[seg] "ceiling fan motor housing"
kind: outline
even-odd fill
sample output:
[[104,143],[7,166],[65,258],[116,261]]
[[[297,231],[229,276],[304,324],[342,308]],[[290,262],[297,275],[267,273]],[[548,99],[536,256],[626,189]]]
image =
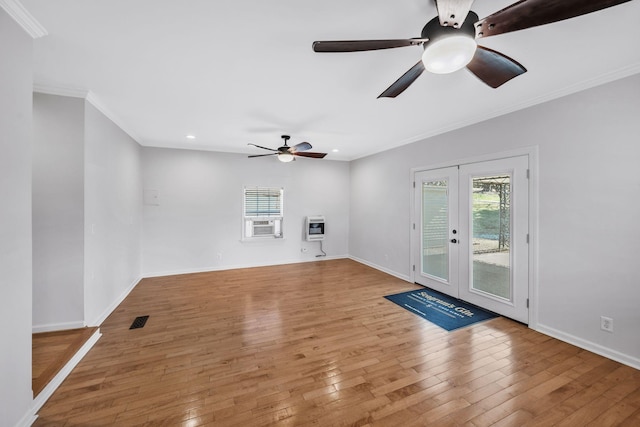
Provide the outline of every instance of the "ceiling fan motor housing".
[[290,139],[290,135],[281,135],[281,137],[284,141],[284,145],[278,148],[278,151],[281,153],[288,153],[289,151],[288,140]]
[[479,20],[478,15],[470,10],[463,24],[458,28],[451,26],[442,26],[440,23],[439,17],[435,17],[426,24],[422,30],[421,37],[430,40],[423,44],[423,48],[427,48],[429,44],[443,38],[455,35],[465,35],[471,38],[475,39],[476,32],[475,29],[475,23]]

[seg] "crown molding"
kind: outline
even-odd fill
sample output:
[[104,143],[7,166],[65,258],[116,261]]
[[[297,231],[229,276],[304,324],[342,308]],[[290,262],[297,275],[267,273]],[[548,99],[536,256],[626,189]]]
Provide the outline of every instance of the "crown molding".
[[88,102],[140,145],[142,145],[138,136],[130,129],[125,125],[123,121],[118,118],[95,94],[89,90],[70,87],[47,85],[34,83],[32,92],[45,94],[85,99]]
[[60,86],[46,85],[34,83],[33,87],[33,91],[39,93],[45,94],[62,96],[86,99],[89,95],[90,91],[89,90],[70,87]]
[[600,75],[588,80],[582,81],[556,91],[552,92],[530,99],[520,103],[513,104],[501,109],[490,111],[452,123],[440,128],[399,141],[378,150],[369,152],[365,155],[348,159],[350,161],[366,157],[406,145],[422,141],[435,136],[456,130],[514,112],[557,99],[631,76],[636,74],[640,74],[640,63],[635,63],[616,70]]
[[19,0],[0,0],[0,6],[34,39],[36,39],[47,35],[48,33],[46,29],[29,13]]
[[141,145],[140,138],[121,120],[109,109],[105,105],[93,92],[89,91],[86,97],[86,100],[111,121],[136,142]]

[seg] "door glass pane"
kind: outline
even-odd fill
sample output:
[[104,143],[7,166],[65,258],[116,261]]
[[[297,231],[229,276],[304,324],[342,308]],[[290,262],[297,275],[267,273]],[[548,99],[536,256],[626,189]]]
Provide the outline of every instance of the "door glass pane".
[[476,177],[472,179],[472,214],[473,256],[472,289],[479,290],[510,301],[511,297],[510,250],[511,219],[511,177],[507,175],[496,175],[492,176]]
[[424,181],[422,187],[422,198],[423,202],[422,217],[422,273],[439,278],[445,281],[449,281],[449,256],[448,233],[449,226],[448,221],[449,214],[448,209],[448,180]]

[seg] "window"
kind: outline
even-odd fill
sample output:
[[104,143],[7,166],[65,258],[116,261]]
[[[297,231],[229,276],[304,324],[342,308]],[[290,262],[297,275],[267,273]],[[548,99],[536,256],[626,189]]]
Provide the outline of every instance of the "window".
[[283,202],[283,189],[271,187],[244,187],[243,220],[243,236],[246,239],[263,238],[282,238]]

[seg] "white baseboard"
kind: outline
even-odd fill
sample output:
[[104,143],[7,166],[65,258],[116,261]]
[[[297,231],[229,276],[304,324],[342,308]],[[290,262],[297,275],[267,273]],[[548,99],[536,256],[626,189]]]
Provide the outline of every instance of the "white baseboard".
[[35,398],[33,402],[30,416],[27,418],[31,419],[31,424],[37,417],[37,413],[44,404],[51,396],[64,380],[81,360],[95,344],[102,335],[98,328],[89,339],[46,386]]
[[538,324],[534,330],[541,333],[571,344],[594,353],[618,362],[634,368],[640,370],[640,359],[629,355],[624,354],[589,341],[541,324]]
[[[576,346],[602,356],[634,368],[640,370],[640,359],[611,349],[566,333],[550,327],[538,323],[527,325],[532,329],[549,336]],[[349,256],[350,259],[391,275],[403,280],[413,283],[410,277],[400,274],[375,264],[353,256]]]
[[119,306],[135,287],[142,279],[141,276],[132,282],[126,290],[121,294],[119,298],[114,301],[110,306],[106,308],[100,316],[92,321],[93,322],[86,324],[89,326],[100,326],[113,311]]
[[65,330],[82,328],[86,326],[83,321],[77,321],[73,322],[69,322],[53,324],[37,325],[32,326],[32,333],[39,333],[57,331]]
[[323,261],[349,258],[349,255],[339,255],[337,256],[325,256],[312,259],[305,259],[285,260],[277,262],[237,264],[233,265],[214,266],[192,269],[171,270],[159,272],[150,272],[144,273],[143,277],[148,278],[168,276],[186,274],[203,273],[217,271],[231,270],[247,268],[264,267],[278,265]]
[[359,258],[353,256],[349,256],[350,259],[380,271],[398,278],[407,282],[414,283],[411,279],[411,277],[398,273],[394,271],[378,265]]
[[37,418],[36,414],[35,416],[32,410],[28,410],[30,411],[14,426],[17,427],[29,427],[34,423]]

